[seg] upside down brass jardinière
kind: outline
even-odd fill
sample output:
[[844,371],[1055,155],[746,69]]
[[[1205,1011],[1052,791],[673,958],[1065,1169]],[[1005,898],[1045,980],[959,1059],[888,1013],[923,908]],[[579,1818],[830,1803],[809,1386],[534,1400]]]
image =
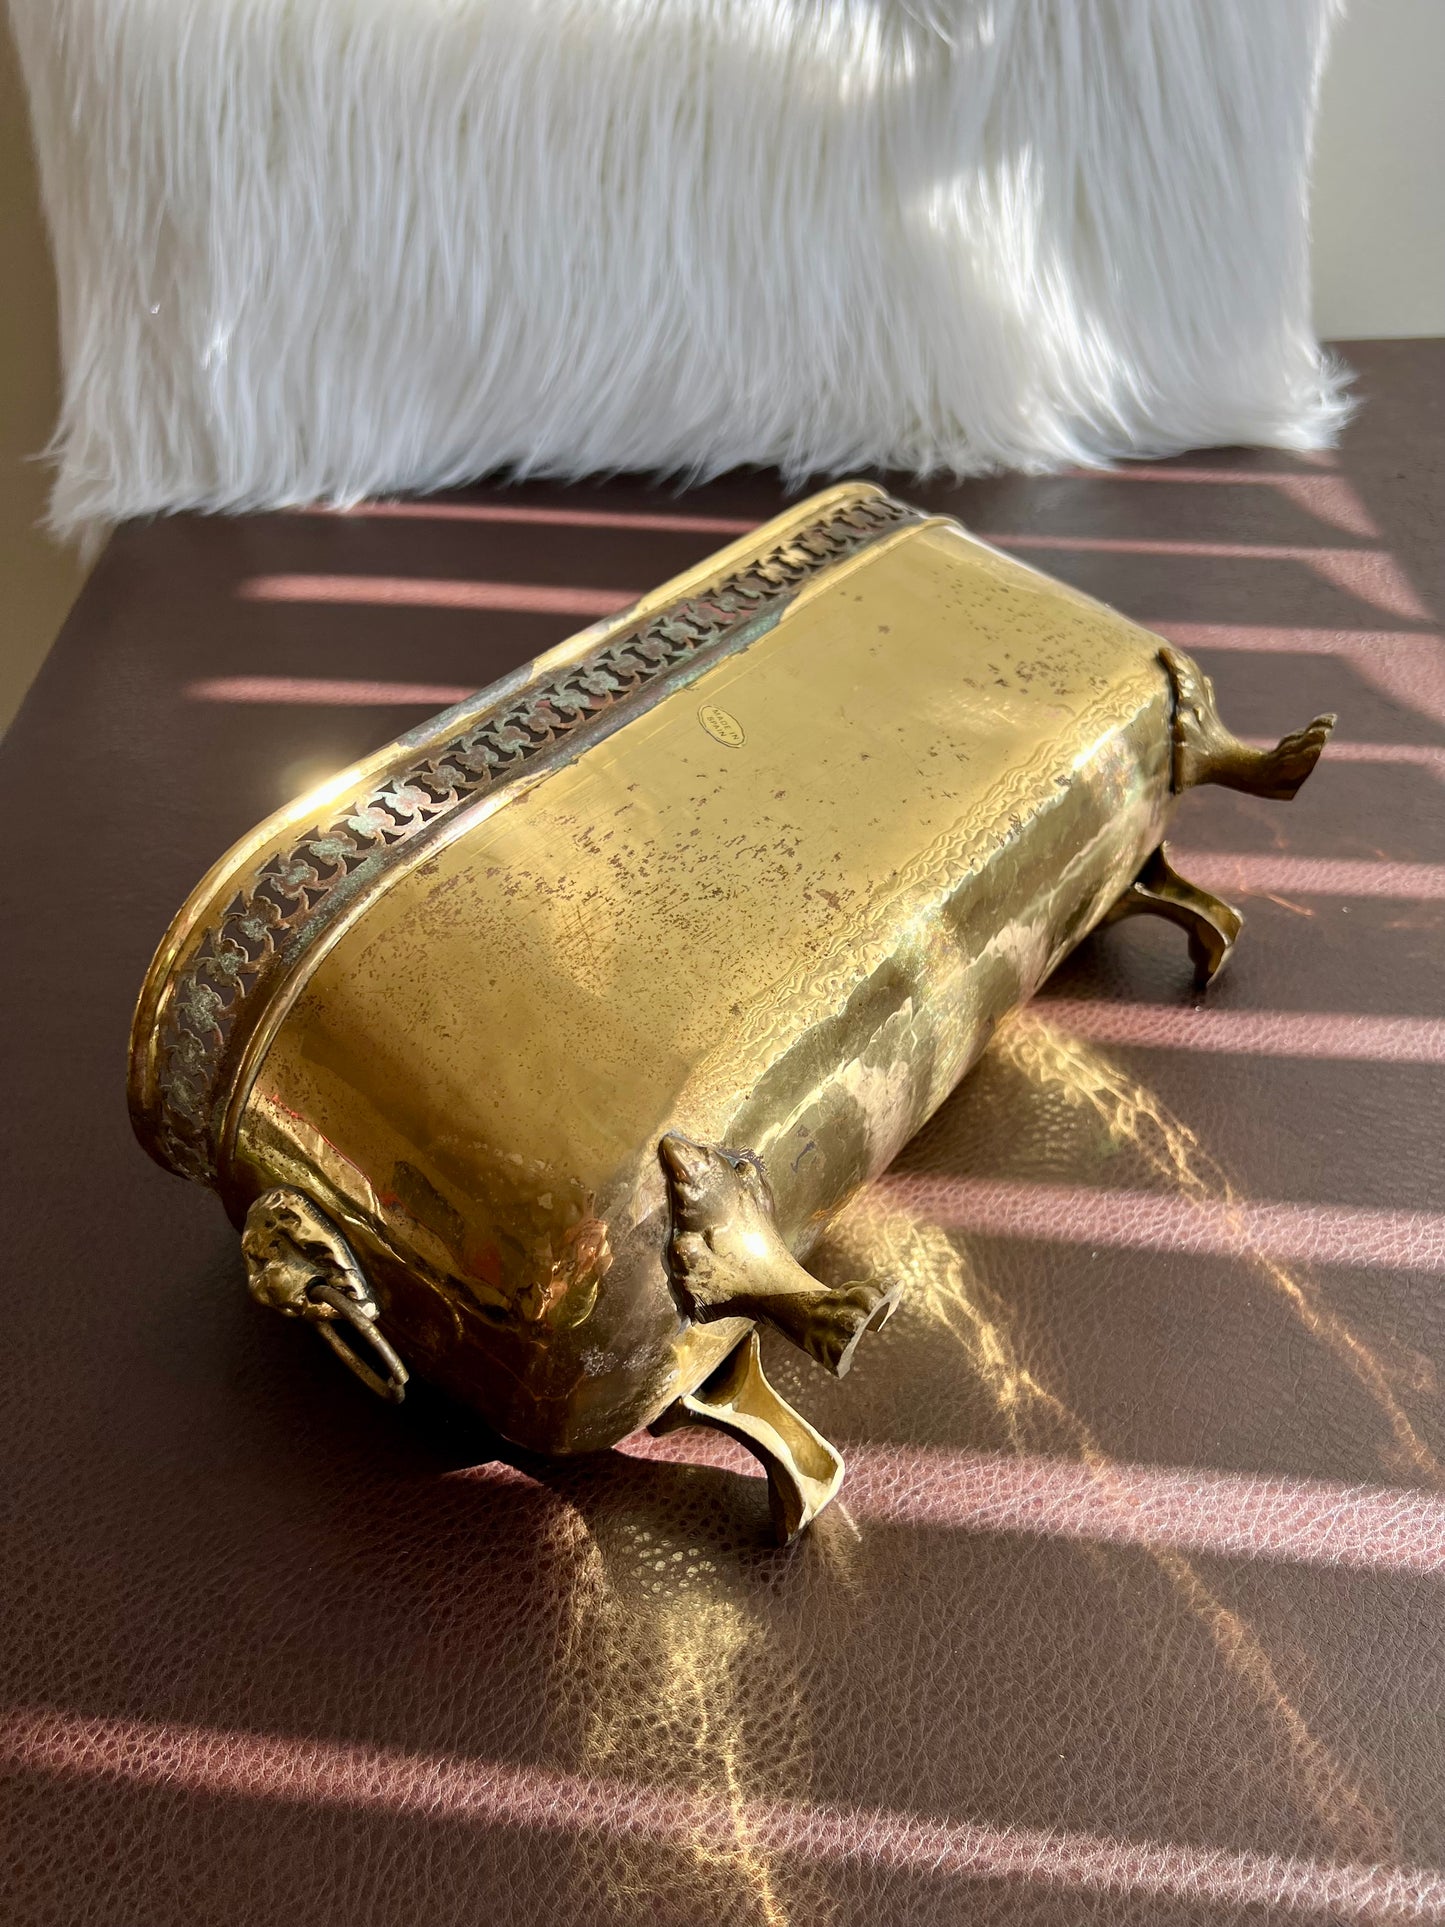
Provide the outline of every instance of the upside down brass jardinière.
[[1189,660],[1117,613],[864,484],[824,493],[395,743],[264,823],[218,864],[182,908],[151,966],[134,1024],[130,1092],[138,1133],[161,1162],[216,1189],[239,1227],[255,1296],[311,1323],[374,1390],[400,1398],[409,1371],[440,1381],[515,1443],[547,1454],[595,1451],[645,1426],[698,1419],[742,1437],[767,1465],[778,1530],[789,1537],[837,1490],[842,1460],[761,1376],[755,1328],[776,1327],[835,1372],[892,1307],[887,1279],[825,1289],[800,1263],[833,1213],[879,1171],[958,1083],[999,1021],[1105,916],[1152,909],[1184,925],[1201,979],[1220,966],[1240,919],[1171,870],[1162,845],[1179,793],[1209,780],[1285,798],[1313,767],[1332,719],[1322,718],[1268,752],[1246,748],[1219,725],[1208,684]]

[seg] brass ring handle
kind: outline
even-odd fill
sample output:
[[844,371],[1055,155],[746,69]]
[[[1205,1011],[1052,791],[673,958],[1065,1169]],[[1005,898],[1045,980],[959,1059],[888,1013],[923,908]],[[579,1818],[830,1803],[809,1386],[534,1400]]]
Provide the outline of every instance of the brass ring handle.
[[[358,1303],[345,1289],[327,1280],[313,1285],[307,1293],[308,1302],[317,1307],[315,1315],[303,1314],[338,1358],[367,1387],[388,1402],[400,1403],[404,1397],[408,1374],[402,1360],[380,1330],[374,1305]],[[384,1376],[371,1367],[338,1328],[337,1319],[345,1322],[358,1337],[371,1347],[384,1368]],[[332,1315],[328,1317],[322,1307],[329,1308]]]

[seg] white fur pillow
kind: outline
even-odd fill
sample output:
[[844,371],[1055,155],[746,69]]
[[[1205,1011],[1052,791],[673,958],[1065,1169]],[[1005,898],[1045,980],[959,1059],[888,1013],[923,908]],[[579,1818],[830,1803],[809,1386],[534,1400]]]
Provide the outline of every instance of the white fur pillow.
[[10,0],[28,82],[60,281],[65,379],[53,521],[61,531],[182,504],[239,509],[429,487],[495,470],[566,475],[620,467],[703,473],[746,462],[778,463],[794,475],[879,464],[918,469],[1039,468],[1220,442],[1317,446],[1341,419],[1339,384],[1309,329],[1306,184],[1313,98],[1335,0]]

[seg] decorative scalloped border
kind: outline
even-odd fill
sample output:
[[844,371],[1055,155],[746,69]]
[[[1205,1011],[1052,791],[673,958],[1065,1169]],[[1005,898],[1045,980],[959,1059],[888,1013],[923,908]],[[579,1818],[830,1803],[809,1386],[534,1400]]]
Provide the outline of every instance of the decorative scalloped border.
[[778,612],[807,581],[841,559],[924,515],[887,496],[858,499],[788,538],[714,586],[670,608],[522,691],[260,864],[172,978],[158,1026],[156,1151],[176,1172],[209,1185],[216,1183],[218,1144],[234,1065],[267,994],[324,926],[402,848],[447,815],[512,776],[539,754],[580,734],[652,682],[725,645],[761,617]]

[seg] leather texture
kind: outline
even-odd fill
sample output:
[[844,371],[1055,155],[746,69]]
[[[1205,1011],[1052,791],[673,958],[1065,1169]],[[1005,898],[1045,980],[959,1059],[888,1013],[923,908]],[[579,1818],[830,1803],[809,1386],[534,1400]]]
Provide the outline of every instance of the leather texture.
[[676,571],[780,504],[768,477],[734,477],[678,498],[636,485],[465,493],[409,514],[174,520],[115,537],[0,753],[4,1093],[4,1764],[8,1927],[510,1927],[510,1923],[1035,1924],[1445,1919],[1445,998],[1445,597],[1438,546],[1444,344],[1359,348],[1364,406],[1336,459],[1216,453],[1130,474],[912,489],[1197,652],[1235,729],[1264,737],[1335,707],[1338,743],[1292,807],[1211,791],[1186,798],[1173,849],[1183,873],[1237,888],[1248,926],[1225,977],[1200,1001],[1178,931],[1141,918],[1089,939],[819,1254],[826,1274],[901,1278],[902,1307],[841,1384],[769,1343],[769,1372],[850,1461],[842,1501],[790,1552],[768,1547],[763,1484],[726,1439],[690,1430],[568,1466],[520,1460],[421,1390],[397,1413],[370,1399],[310,1337],[247,1302],[237,1239],[211,1197],[154,1169],[131,1139],[122,1097],[126,1024],[152,945],[203,867],[272,805],[574,629],[583,611]]

